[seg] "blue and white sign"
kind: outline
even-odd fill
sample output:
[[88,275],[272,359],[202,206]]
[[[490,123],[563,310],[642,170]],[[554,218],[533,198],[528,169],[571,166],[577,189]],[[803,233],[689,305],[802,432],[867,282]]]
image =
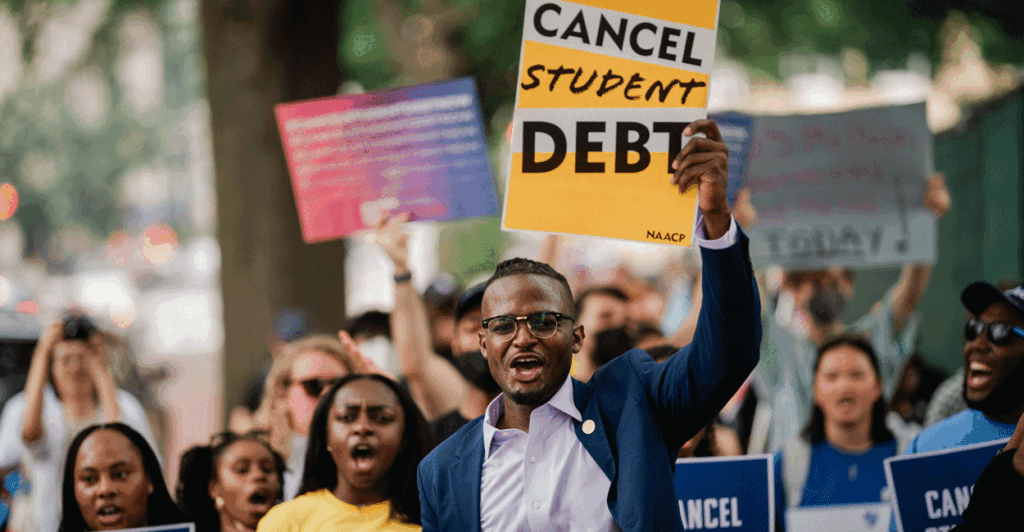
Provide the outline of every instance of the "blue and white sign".
[[869,504],[855,504],[789,508],[786,513],[786,522],[787,532],[819,532],[823,531],[838,532],[889,532],[891,507],[888,503],[871,503]]
[[730,205],[734,202],[735,196],[739,189],[743,187],[745,167],[752,137],[753,117],[737,113],[727,113],[709,116],[717,122],[723,141],[728,146],[728,171],[727,198]]
[[128,529],[124,529],[120,532],[196,532],[194,523],[188,522],[190,523],[184,523],[146,527],[141,527]]
[[961,515],[968,503],[975,484],[983,469],[1004,446],[1008,438],[990,442],[951,449],[892,457],[885,460],[884,465],[890,491],[893,495],[893,509],[897,531],[902,532],[947,532],[963,521]]
[[751,455],[747,456],[681,459],[676,462],[674,482],[684,530],[710,530],[729,529],[741,531],[774,532],[774,482],[772,457],[768,455]]

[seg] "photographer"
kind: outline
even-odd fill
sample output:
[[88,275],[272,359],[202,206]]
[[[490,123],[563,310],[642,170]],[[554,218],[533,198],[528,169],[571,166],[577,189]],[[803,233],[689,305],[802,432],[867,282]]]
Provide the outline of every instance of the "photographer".
[[25,389],[8,401],[0,418],[0,447],[4,450],[0,468],[19,465],[30,484],[36,532],[56,532],[61,517],[53,508],[53,502],[60,499],[60,469],[70,440],[80,429],[93,424],[120,421],[139,431],[152,444],[153,438],[141,404],[128,393],[117,389],[107,362],[107,349],[103,334],[86,317],[79,314],[70,314],[60,323],[54,323],[45,328],[33,354]]

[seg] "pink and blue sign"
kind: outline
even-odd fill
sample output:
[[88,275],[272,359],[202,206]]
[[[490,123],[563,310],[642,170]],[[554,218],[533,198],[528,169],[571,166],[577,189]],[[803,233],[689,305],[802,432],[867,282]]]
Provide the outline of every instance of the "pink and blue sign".
[[342,96],[277,105],[275,112],[292,180],[304,241],[315,242],[335,239],[362,229],[372,228],[389,213],[407,212],[412,220],[442,221],[496,215],[498,207],[475,83],[470,77],[376,93]]

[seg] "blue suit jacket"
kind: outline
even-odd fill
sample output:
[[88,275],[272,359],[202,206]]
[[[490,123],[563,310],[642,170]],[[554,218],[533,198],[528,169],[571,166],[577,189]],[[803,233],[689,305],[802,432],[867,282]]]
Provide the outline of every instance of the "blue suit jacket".
[[[659,365],[645,352],[636,348],[600,368],[588,384],[573,380],[574,402],[584,420],[593,420],[597,428],[590,434],[583,434],[581,423],[575,423],[576,436],[611,481],[607,502],[612,517],[624,531],[683,531],[673,483],[674,462],[680,446],[712,420],[757,364],[761,335],[758,293],[748,255],[748,238],[740,232],[737,244],[722,250],[702,249],[704,298],[693,342]],[[432,451],[419,465],[418,479],[424,531],[480,531],[481,470],[484,456],[482,418],[474,419]]]

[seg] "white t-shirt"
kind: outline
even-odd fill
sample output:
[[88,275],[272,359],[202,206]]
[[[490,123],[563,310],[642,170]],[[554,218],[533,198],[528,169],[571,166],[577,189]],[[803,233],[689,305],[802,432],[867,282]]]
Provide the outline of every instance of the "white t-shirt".
[[[71,426],[64,413],[63,407],[51,386],[46,386],[43,393],[42,423],[43,433],[41,440],[30,447],[25,445],[21,437],[24,422],[25,400],[24,392],[18,393],[7,402],[0,417],[0,469],[18,466],[29,482],[35,517],[35,532],[56,532],[60,524],[61,496],[61,486],[65,455],[70,442],[81,429],[98,422],[101,418],[101,412],[97,412],[93,418]],[[116,398],[120,411],[119,421],[138,431],[155,450],[154,440],[144,410],[137,399],[123,390],[117,390]]]

